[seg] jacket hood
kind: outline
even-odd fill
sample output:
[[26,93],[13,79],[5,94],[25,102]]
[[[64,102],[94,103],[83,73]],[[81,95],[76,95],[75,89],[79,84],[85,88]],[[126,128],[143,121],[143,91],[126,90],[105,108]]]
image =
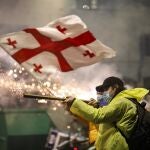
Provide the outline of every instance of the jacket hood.
[[149,92],[150,91],[144,88],[136,88],[132,89],[124,90],[117,95],[118,98],[118,96],[121,97],[119,96],[129,98],[134,98],[138,100],[139,101],[141,101]]

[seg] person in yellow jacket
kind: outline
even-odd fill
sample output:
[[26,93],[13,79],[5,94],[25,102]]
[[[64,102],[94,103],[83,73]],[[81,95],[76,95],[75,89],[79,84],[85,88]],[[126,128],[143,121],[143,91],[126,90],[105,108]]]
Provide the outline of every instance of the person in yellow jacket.
[[139,101],[143,99],[149,92],[149,90],[142,88],[136,88],[128,90],[125,90],[123,81],[119,78],[115,77],[110,77],[105,79],[103,83],[100,87],[103,88],[103,92],[102,101],[108,104],[105,107],[95,108],[89,105],[81,100],[74,98],[71,97],[65,100],[67,107],[69,107],[71,112],[76,115],[81,117],[88,121],[92,122],[96,124],[99,124],[99,128],[95,143],[96,149],[97,150],[129,150],[128,144],[127,143],[125,139],[120,132],[120,131],[127,137],[129,137],[137,120],[136,107],[136,105],[129,100],[127,99],[130,98],[134,98],[138,100]]

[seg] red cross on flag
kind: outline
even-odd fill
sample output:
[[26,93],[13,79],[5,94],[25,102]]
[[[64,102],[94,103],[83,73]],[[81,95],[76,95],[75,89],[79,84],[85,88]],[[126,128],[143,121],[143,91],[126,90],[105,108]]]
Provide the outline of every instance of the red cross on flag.
[[103,58],[110,58],[115,56],[115,51],[103,44],[93,36],[93,35],[88,29],[86,25],[79,17],[74,15],[70,15],[56,20],[43,27],[37,28],[29,28],[19,32],[16,32],[0,36],[0,47],[6,51],[20,64],[30,71],[34,76],[42,78],[46,75],[50,73],[56,68],[64,72],[68,71],[73,70],[80,67],[90,65],[100,61]]

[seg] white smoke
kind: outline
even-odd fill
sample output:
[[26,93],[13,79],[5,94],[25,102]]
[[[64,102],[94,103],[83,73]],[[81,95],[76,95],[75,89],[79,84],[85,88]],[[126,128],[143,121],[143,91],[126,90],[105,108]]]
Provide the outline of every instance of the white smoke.
[[[60,79],[61,77],[61,82],[64,87],[68,88],[69,91],[71,91],[71,89],[75,89],[73,90],[79,89],[80,92],[77,93],[80,95],[75,95],[80,98],[89,99],[93,97],[94,98],[96,97],[96,93],[95,88],[96,86],[102,84],[102,83],[104,79],[110,76],[116,76],[121,77],[121,74],[118,73],[117,68],[115,65],[116,64],[110,64],[98,63],[90,66],[84,67],[83,67],[73,71],[66,73],[59,73]],[[69,95],[69,92],[68,93]]]

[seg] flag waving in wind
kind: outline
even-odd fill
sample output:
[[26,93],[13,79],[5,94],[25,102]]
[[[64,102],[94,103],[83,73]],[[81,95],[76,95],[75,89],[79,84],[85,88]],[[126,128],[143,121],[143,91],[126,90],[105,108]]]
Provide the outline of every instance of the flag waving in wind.
[[53,69],[57,68],[63,72],[69,71],[84,66],[90,65],[100,61],[103,58],[110,58],[115,56],[115,51],[108,47],[103,44],[93,36],[93,35],[88,29],[86,25],[79,17],[74,15],[70,15],[56,20],[43,27],[37,28],[28,28],[22,31],[8,34],[0,36],[0,47],[9,53],[17,62],[23,66],[32,73],[35,77],[43,78],[47,74],[51,73]]

